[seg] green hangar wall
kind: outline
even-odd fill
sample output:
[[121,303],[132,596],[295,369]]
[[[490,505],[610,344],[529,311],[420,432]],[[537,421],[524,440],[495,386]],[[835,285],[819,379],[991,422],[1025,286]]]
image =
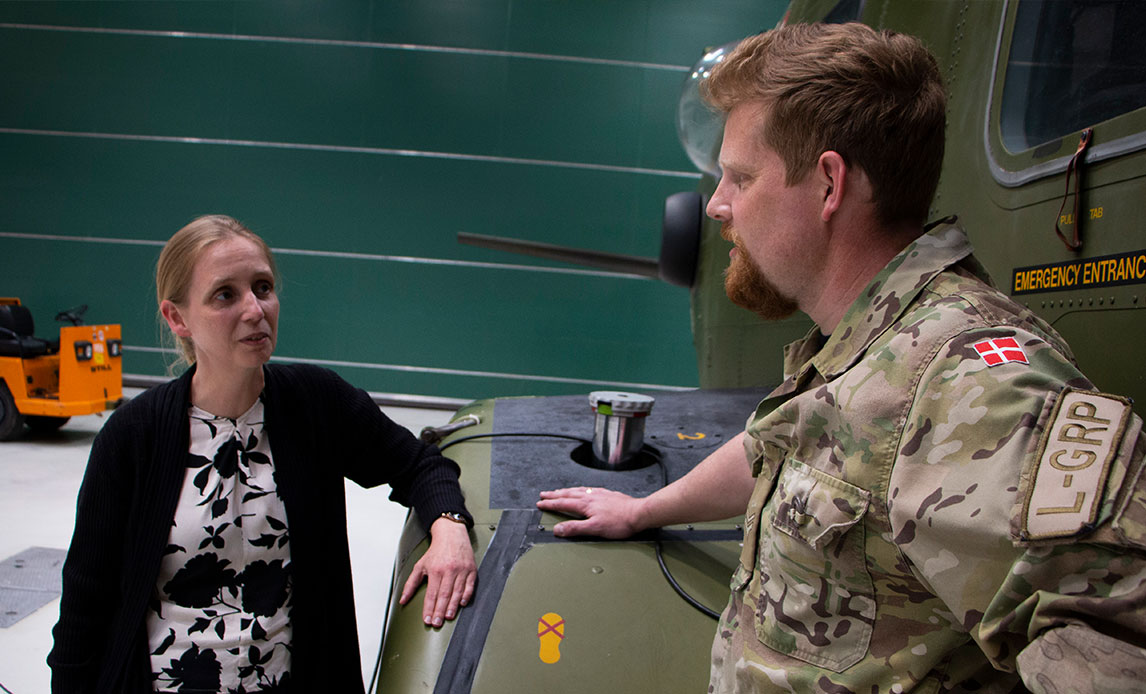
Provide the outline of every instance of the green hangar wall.
[[284,279],[277,359],[325,363],[368,391],[465,398],[696,386],[687,290],[655,281],[459,245],[458,231],[656,257],[663,200],[673,192],[695,189],[700,177],[681,149],[675,131],[676,105],[685,77],[706,49],[775,25],[784,3],[750,0],[394,0],[322,2],[239,0],[140,2],[0,2],[0,296],[18,296],[32,310],[40,336],[56,331],[56,311],[87,303],[87,321],[123,324],[126,374],[161,376],[172,360],[157,326],[153,282],[154,263],[164,240],[198,214],[225,213],[241,219],[274,247]]

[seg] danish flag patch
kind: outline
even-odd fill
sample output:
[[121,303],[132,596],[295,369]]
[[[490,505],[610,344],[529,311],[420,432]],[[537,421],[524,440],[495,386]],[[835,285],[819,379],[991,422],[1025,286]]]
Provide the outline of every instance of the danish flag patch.
[[1024,364],[1029,364],[1026,354],[1014,338],[997,338],[984,340],[974,344],[974,348],[986,364],[991,367],[1010,362],[1016,362]]

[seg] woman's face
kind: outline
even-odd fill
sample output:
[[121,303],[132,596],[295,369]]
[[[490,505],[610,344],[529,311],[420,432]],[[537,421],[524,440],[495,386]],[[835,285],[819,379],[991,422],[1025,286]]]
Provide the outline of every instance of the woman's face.
[[213,243],[202,252],[193,270],[190,287],[183,305],[178,306],[164,301],[163,313],[175,334],[192,340],[199,372],[259,368],[270,359],[276,343],[279,305],[270,264],[258,244],[241,237],[234,237]]

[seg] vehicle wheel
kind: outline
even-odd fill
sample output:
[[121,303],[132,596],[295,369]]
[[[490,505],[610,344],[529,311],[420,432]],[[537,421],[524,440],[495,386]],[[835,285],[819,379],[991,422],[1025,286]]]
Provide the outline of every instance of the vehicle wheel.
[[25,420],[32,432],[37,434],[50,433],[56,431],[69,421],[70,417],[43,416],[35,415],[26,415]]
[[0,381],[0,441],[5,441],[13,439],[22,433],[25,419],[16,408],[14,400],[6,384]]

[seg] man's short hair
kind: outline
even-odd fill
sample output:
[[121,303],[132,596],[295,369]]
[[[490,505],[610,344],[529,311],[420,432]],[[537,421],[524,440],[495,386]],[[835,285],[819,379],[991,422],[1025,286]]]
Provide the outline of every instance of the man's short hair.
[[785,163],[787,185],[801,181],[813,169],[821,152],[837,151],[849,165],[863,169],[872,183],[877,216],[882,223],[924,223],[938,183],[944,151],[946,97],[939,68],[933,56],[917,38],[887,30],[877,31],[861,23],[787,25],[743,40],[713,71],[704,86],[707,101],[726,113],[741,103],[762,102],[771,112],[762,133],[763,141],[777,152]]

